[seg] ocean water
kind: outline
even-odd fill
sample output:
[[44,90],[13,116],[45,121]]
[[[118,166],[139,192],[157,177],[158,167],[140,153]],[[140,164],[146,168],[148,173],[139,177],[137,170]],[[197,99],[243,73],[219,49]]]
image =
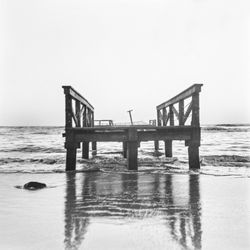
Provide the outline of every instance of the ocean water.
[[[64,172],[65,168],[65,158],[64,139],[61,134],[65,131],[63,127],[0,127],[0,173],[15,173],[19,172],[24,173],[43,173]],[[250,158],[250,125],[234,125],[226,124],[224,125],[211,125],[202,127],[202,138],[200,150],[201,165],[202,165],[200,172],[205,174],[232,174],[245,176],[249,176]],[[188,164],[187,147],[185,147],[183,141],[174,141],[173,146],[173,158],[165,158],[163,154],[163,143],[160,142],[160,154],[155,155],[153,142],[142,142],[138,152],[139,156],[139,171],[150,171],[184,172],[188,170]],[[111,170],[115,167],[126,171],[126,161],[122,157],[122,147],[121,143],[105,142],[107,143],[98,143],[98,155],[90,160],[81,159],[81,153],[78,149],[77,166],[77,170],[81,171],[83,169],[90,166],[96,166],[105,171]]]
[[[155,154],[153,142],[143,142],[139,150],[139,172],[126,171],[126,160],[121,156],[122,143],[98,143],[98,152],[96,156],[88,160],[81,159],[79,149],[77,163],[77,171],[65,173],[65,154],[63,133],[64,127],[0,127],[0,249],[192,249],[250,249],[250,219],[250,125],[211,125],[202,127],[202,144],[200,148],[201,170],[193,171],[188,169],[187,149],[182,141],[173,142],[173,158],[166,158],[163,154],[163,143],[160,143],[160,153]],[[48,188],[31,192],[18,187],[29,181],[38,181],[46,183]],[[99,172],[86,172],[89,168],[99,169]]]

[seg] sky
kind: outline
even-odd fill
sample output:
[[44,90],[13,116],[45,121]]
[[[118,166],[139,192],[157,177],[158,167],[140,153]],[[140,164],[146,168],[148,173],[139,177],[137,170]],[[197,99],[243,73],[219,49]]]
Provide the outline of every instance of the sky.
[[172,97],[195,83],[204,83],[200,97],[201,124],[230,123],[250,123],[250,0],[244,0],[95,0],[0,0],[0,126],[64,125],[64,97],[62,85],[71,85],[83,95],[95,108],[95,119],[112,119],[116,122],[129,122],[128,110],[133,108],[133,119],[137,121],[147,121],[156,117],[156,106]]

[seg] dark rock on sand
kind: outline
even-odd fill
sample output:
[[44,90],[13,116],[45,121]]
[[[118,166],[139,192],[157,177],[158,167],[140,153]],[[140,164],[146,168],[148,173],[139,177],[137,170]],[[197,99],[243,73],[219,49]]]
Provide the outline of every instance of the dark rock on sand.
[[46,187],[46,184],[38,182],[29,182],[25,184],[23,188],[26,189],[30,190],[34,190],[41,189]]

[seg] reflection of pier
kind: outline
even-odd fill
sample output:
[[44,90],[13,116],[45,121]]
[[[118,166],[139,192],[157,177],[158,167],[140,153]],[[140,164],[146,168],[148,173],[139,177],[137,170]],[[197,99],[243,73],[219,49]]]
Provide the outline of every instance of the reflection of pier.
[[188,249],[201,249],[201,236],[202,232],[201,221],[201,209],[199,189],[199,175],[181,175],[137,174],[138,173],[129,174],[111,175],[105,176],[101,173],[82,174],[68,173],[65,201],[65,249],[78,249],[81,245],[91,223],[91,218],[100,217],[123,221],[124,216],[133,220],[138,220],[156,217],[160,217],[164,220],[173,240],[177,242],[182,247]]

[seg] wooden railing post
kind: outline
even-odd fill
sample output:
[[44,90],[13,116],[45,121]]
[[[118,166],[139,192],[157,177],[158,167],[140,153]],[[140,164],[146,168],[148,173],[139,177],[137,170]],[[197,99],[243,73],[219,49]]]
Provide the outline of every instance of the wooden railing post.
[[192,119],[191,124],[193,127],[191,140],[187,143],[188,145],[189,164],[189,168],[192,169],[199,169],[200,167],[199,151],[200,141],[200,130],[199,111],[199,93],[197,92],[192,95]]
[[[157,126],[161,126],[161,111],[159,110],[157,110]],[[156,151],[160,150],[159,149],[159,141],[158,140],[154,141],[155,152]]]
[[137,140],[138,138],[137,133],[137,129],[133,127],[132,127],[128,129],[128,134],[127,151],[127,160],[128,170],[137,170],[138,168],[137,158],[138,154],[138,149]]
[[[96,155],[97,153],[97,142],[96,141],[92,141],[92,155]],[[92,122],[91,126],[94,127],[94,112],[92,112]]]
[[184,99],[183,99],[179,101],[179,125],[184,125]]
[[200,118],[199,111],[199,93],[196,93],[192,95],[192,118],[191,125],[194,126],[199,127],[200,125],[200,121],[198,120],[200,120],[199,116]]
[[[94,119],[94,116],[91,116],[92,112],[94,115],[94,107],[82,96],[70,86],[62,86],[64,90],[65,98],[65,136],[66,138],[65,147],[67,151],[66,156],[66,170],[75,170],[76,166],[76,158],[77,148],[80,147],[80,143],[75,143],[75,136],[76,134],[73,127],[73,120],[75,127],[81,127],[81,122],[83,127],[91,126],[91,118]],[[83,158],[88,158],[89,150],[89,142],[83,142],[83,150],[82,154]],[[75,107],[72,106],[74,100],[75,104]],[[81,107],[82,104],[82,109]]]
[[[85,159],[89,159],[89,143],[88,141],[84,141],[83,143],[82,141],[82,158]],[[88,125],[88,120],[89,116],[88,114],[89,112],[88,107],[85,107],[85,111],[83,117],[83,127],[87,127]]]
[[66,151],[66,171],[68,171],[75,170],[76,166],[76,156],[77,148],[74,144],[72,139],[72,135],[68,129],[72,128],[72,99],[68,92],[68,88],[64,88],[65,100],[65,135],[66,141],[65,145]]
[[[173,153],[172,155],[172,140],[166,140],[165,143],[165,156],[168,157],[172,157]],[[174,120],[173,105],[170,105],[169,108],[170,126],[174,126]]]
[[72,118],[71,111],[72,103],[72,99],[70,95],[66,93],[65,94],[65,128],[68,129],[66,128],[71,128],[72,126]]

